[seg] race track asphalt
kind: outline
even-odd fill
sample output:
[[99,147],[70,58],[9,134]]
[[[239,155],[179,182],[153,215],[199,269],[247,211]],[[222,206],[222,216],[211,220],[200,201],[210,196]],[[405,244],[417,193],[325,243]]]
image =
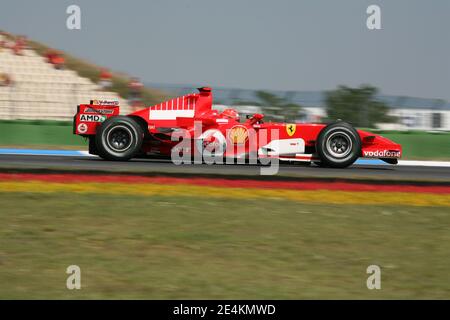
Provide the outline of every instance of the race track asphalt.
[[[96,157],[24,155],[0,155],[0,171],[60,171],[74,171],[106,173],[126,173],[152,175],[163,174],[178,175],[182,174],[197,175],[241,177],[260,176],[261,165],[240,165],[235,164],[223,165],[192,164],[176,165],[169,160],[143,159],[136,159],[126,162],[106,161]],[[389,165],[354,165],[345,169],[322,168],[314,165],[294,164],[281,163],[277,174],[271,178],[293,179],[298,178],[320,179],[324,178],[337,179],[354,179],[386,181],[426,181],[450,183],[450,167],[401,166]]]

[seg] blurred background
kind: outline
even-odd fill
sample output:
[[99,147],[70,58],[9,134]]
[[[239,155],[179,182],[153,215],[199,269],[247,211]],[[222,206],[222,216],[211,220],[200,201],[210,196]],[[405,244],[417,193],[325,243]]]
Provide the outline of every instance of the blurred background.
[[[156,1],[132,4],[116,1],[77,1],[80,10],[80,29],[68,29],[67,24],[73,12],[67,10],[72,3],[68,1],[44,1],[43,6],[22,0],[5,2],[1,13],[0,66],[0,145],[85,146],[79,139],[61,131],[57,142],[47,130],[59,130],[53,124],[69,126],[77,105],[95,98],[119,100],[124,114],[143,106],[156,104],[170,97],[194,91],[197,86],[213,85],[216,110],[232,107],[245,114],[263,112],[269,120],[297,122],[324,122],[342,118],[358,127],[376,129],[405,145],[405,158],[450,158],[450,146],[442,144],[450,138],[444,133],[450,131],[450,109],[448,85],[450,81],[450,44],[446,41],[448,1],[435,1],[432,5],[419,1],[377,2],[381,10],[381,30],[369,30],[366,25],[368,1],[348,1],[341,3],[326,1],[283,1],[277,4],[270,1],[249,2],[229,1],[225,3],[205,1]],[[437,146],[421,153],[413,148],[418,143]]]
[[[72,134],[72,121],[77,105],[95,99],[119,100],[123,114],[211,85],[216,109],[236,108],[243,114],[264,113],[269,120],[293,122],[326,122],[343,119],[358,127],[380,133],[403,146],[403,159],[450,161],[450,81],[449,0],[383,0],[247,0],[168,0],[134,1],[2,0],[0,14],[0,149],[62,149],[87,150],[87,141]],[[213,184],[214,177],[192,186],[188,180],[179,181],[165,180],[125,183],[106,177],[94,178],[97,171],[78,173],[75,166],[68,177],[32,168],[34,176],[17,174],[21,161],[17,160],[17,166],[0,173],[1,222],[0,231],[0,298],[413,298],[449,298],[449,191],[442,180],[449,175],[446,167],[432,172],[444,189],[401,191],[408,188],[389,180],[391,168],[364,168],[353,173],[371,175],[396,189],[382,193],[360,190],[342,191],[331,182],[325,189],[303,191],[301,178],[298,186],[237,188],[228,180]],[[366,266],[373,264],[381,265],[387,277],[379,294],[366,288]],[[70,291],[65,288],[65,268],[73,263],[82,266],[84,291]],[[381,8],[381,30],[367,29],[367,8],[374,3]],[[74,20],[72,5],[79,6],[80,29],[67,28]],[[314,166],[303,178],[320,179]],[[236,178],[245,186],[249,176]],[[225,179],[229,171],[215,170]],[[296,178],[288,170],[283,179]],[[415,178],[403,173],[409,184]],[[156,170],[149,166],[141,175]],[[438,182],[419,179],[422,184]],[[76,158],[74,164],[89,161]],[[39,166],[53,161],[42,159]]]

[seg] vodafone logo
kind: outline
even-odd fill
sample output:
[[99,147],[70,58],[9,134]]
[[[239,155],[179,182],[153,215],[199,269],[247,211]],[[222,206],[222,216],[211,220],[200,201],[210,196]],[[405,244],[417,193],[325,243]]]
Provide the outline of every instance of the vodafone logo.
[[368,157],[385,158],[400,158],[401,155],[400,151],[379,150],[378,150],[374,151],[364,151],[363,154],[364,157]]
[[110,101],[108,100],[91,100],[91,104],[94,105],[112,106],[117,106],[119,105],[119,101],[117,100]]
[[86,133],[88,129],[88,126],[84,123],[80,123],[82,124],[79,124],[77,128],[79,133]]

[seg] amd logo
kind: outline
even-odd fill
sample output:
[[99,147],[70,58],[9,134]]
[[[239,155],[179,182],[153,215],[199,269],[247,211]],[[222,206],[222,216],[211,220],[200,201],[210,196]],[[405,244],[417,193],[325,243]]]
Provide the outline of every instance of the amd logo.
[[106,120],[106,116],[102,115],[93,115],[81,114],[80,117],[80,121],[89,122],[102,122]]

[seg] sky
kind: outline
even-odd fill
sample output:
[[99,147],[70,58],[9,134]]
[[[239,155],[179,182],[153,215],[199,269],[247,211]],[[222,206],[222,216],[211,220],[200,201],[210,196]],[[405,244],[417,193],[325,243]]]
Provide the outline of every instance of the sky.
[[[334,89],[338,85],[358,86],[362,84],[370,84],[379,88],[383,94],[410,96],[450,100],[450,0],[444,0],[269,0],[130,0],[126,1],[98,0],[2,0],[0,6],[0,29],[17,34],[22,34],[97,64],[138,77],[147,83],[206,85],[233,88],[310,91]],[[366,25],[367,7],[374,4],[381,8],[381,30],[369,30]],[[81,30],[66,29],[67,7],[74,4],[81,8]]]

